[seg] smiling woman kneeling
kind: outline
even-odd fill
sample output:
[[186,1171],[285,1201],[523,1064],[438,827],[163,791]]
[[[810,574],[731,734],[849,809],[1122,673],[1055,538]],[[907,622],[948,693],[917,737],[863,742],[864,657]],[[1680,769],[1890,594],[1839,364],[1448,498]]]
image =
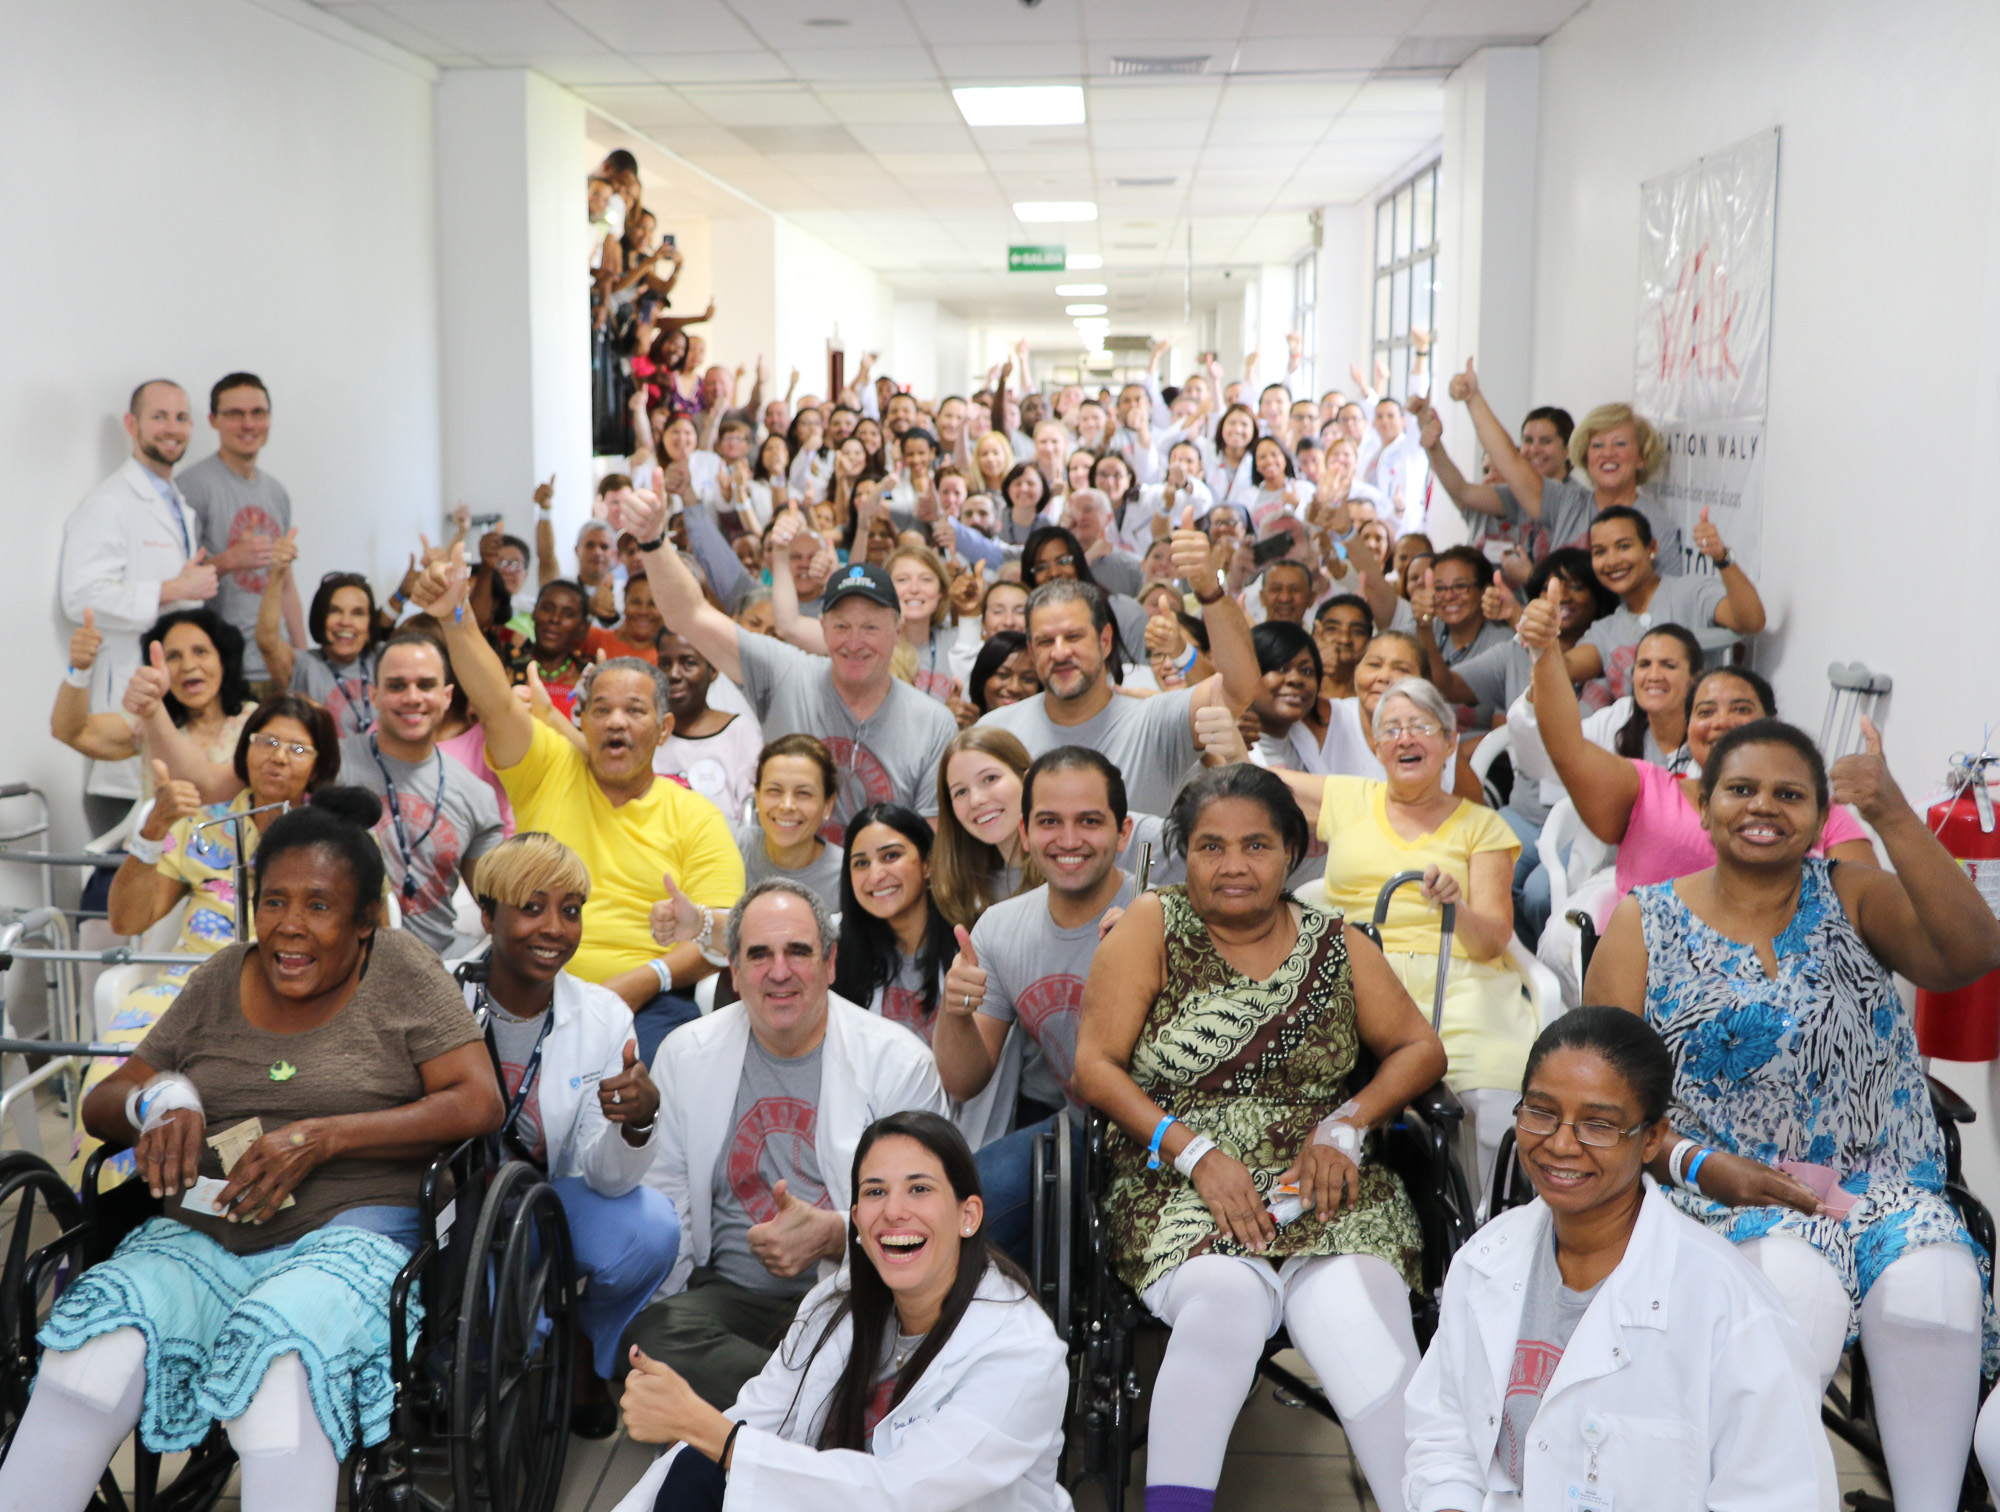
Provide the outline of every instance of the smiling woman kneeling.
[[1802,1334],[1772,1289],[1732,1245],[1676,1211],[1644,1173],[1674,1138],[1667,1116],[1676,1068],[1664,1041],[1645,1021],[1615,1008],[1584,1006],[1553,1023],[1532,1047],[1515,1117],[1520,1159],[1539,1197],[1484,1226],[1460,1251],[1446,1278],[1440,1326],[1407,1394],[1406,1503],[1419,1512],[1514,1512],[1520,1508],[1642,1506],[1684,1508],[1831,1509],[1838,1485],[1818,1410],[1819,1381]]
[[112,1455],[136,1425],[144,1445],[162,1453],[193,1447],[219,1420],[240,1458],[244,1509],[333,1509],[344,1456],[389,1431],[390,1289],[419,1241],[418,1187],[434,1153],[499,1126],[504,1110],[479,1030],[435,954],[406,932],[378,927],[385,865],[368,827],[380,813],[376,799],[360,789],[331,788],[269,825],[255,855],[255,944],[229,944],[196,970],[132,1056],[84,1100],[86,1129],[111,1145],[135,1144],[137,1169],[165,1210],[128,1235],[110,1258],[70,1282],[38,1336],[45,1350],[32,1399],[0,1474],[0,1510],[84,1509]]
[[767,1512],[838,1512],[910,1507],[1038,1512],[1069,1506],[1056,1478],[1067,1379],[1063,1347],[1020,1272],[988,1243],[976,1166],[961,1134],[939,1115],[913,1110],[878,1119],[861,1137],[854,1160],[847,1266],[806,1296],[783,1344],[726,1413],[709,1405],[671,1368],[635,1350],[622,1404],[628,1430],[636,1441],[682,1444],[652,1467],[616,1512],[703,1512],[729,1505]]

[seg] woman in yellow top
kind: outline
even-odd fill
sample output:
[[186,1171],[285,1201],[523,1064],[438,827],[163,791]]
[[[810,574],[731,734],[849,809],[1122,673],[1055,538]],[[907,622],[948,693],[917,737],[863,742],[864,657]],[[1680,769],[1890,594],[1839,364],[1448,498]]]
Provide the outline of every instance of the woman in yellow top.
[[1455,935],[1440,1033],[1448,1055],[1446,1079],[1472,1112],[1480,1153],[1473,1183],[1483,1189],[1539,1027],[1534,1006],[1506,958],[1513,927],[1511,875],[1521,844],[1497,813],[1446,791],[1442,780],[1454,761],[1458,737],[1451,707],[1431,682],[1408,676],[1385,690],[1372,713],[1374,741],[1386,779],[1280,772],[1328,848],[1324,880],[1301,891],[1301,902],[1367,920],[1383,883],[1401,871],[1422,870],[1423,886],[1399,891],[1382,929],[1384,956],[1419,1004],[1432,1002],[1437,980],[1440,906],[1456,904]]

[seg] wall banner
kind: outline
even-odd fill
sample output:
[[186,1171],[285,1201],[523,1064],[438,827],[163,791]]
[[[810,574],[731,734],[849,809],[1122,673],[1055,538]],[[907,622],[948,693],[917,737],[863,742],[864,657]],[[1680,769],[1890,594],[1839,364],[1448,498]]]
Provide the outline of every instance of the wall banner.
[[1763,463],[1768,386],[1779,131],[1774,129],[1641,186],[1642,237],[1635,393],[1635,407],[1661,430],[1671,460],[1650,488],[1681,525],[1689,571],[1711,570],[1692,548],[1692,528],[1704,508],[1753,578],[1760,567]]

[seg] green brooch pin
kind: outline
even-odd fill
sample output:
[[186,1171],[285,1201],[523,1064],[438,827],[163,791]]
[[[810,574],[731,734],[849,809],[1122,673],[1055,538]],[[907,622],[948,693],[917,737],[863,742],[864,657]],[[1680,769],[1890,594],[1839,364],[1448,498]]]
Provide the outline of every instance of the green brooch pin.
[[282,1060],[270,1066],[268,1075],[273,1082],[287,1082],[297,1074],[297,1068],[288,1062]]

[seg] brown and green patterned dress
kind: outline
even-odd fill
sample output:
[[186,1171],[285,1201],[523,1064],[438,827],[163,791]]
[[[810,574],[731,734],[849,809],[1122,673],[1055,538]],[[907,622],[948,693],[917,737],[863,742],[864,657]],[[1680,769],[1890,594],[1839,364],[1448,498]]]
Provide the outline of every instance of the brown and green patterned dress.
[[[1131,1055],[1129,1074],[1160,1107],[1246,1165],[1259,1192],[1268,1192],[1301,1151],[1318,1122],[1348,1098],[1359,1042],[1350,966],[1339,916],[1304,908],[1293,951],[1269,978],[1253,982],[1223,959],[1185,893],[1178,885],[1159,891],[1165,918],[1165,979]],[[1121,1279],[1140,1294],[1177,1267],[1200,1254],[1249,1255],[1239,1241],[1220,1232],[1194,1186],[1165,1161],[1149,1171],[1145,1148],[1114,1130],[1111,1145],[1112,1179],[1106,1202],[1114,1265]],[[1309,1212],[1279,1230],[1264,1258],[1376,1254],[1417,1284],[1422,1243],[1415,1213],[1397,1175],[1372,1161],[1363,1160],[1359,1203],[1326,1221]]]

